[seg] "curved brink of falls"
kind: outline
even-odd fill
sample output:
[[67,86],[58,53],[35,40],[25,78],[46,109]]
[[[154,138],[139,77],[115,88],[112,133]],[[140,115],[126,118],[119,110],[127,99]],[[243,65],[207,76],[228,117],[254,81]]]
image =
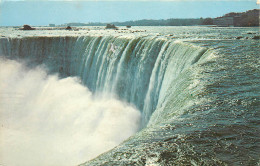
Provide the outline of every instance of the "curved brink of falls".
[[[164,102],[166,93],[172,82],[184,71],[200,60],[206,51],[206,49],[179,42],[167,41],[162,39],[152,38],[132,38],[94,37],[93,36],[76,38],[70,37],[61,38],[46,38],[35,38],[11,39],[3,41],[2,54],[14,57],[25,58],[29,60],[29,64],[39,64],[44,63],[51,72],[59,72],[64,76],[80,76],[84,84],[92,91],[97,93],[102,92],[108,92],[116,95],[121,99],[133,104],[143,113],[143,128],[148,122],[153,112],[156,108],[161,107]],[[154,118],[150,124],[157,123],[158,118]]]
[[[246,164],[257,164],[257,153],[254,146],[250,142],[257,142],[256,128],[248,129],[243,120],[246,116],[249,123],[256,123],[253,118],[257,112],[247,115],[239,108],[243,99],[236,101],[229,95],[225,95],[232,86],[226,84],[230,78],[224,78],[222,74],[227,74],[223,68],[227,70],[229,66],[225,64],[218,64],[214,54],[210,50],[183,42],[165,40],[154,37],[141,37],[137,38],[88,36],[86,37],[31,37],[19,39],[15,38],[1,39],[0,54],[12,57],[26,58],[32,64],[45,64],[51,72],[60,72],[62,76],[80,76],[84,84],[94,93],[107,92],[117,95],[121,99],[133,104],[142,112],[142,126],[143,130],[112,150],[82,165],[114,165],[118,164],[143,165],[147,164],[178,165],[209,165],[238,164],[242,162]],[[255,96],[249,96],[251,103],[246,103],[248,110],[253,110],[258,106]],[[243,134],[251,134],[251,141],[247,141],[242,138]],[[250,154],[250,161],[245,153]],[[219,59],[225,59],[219,55]],[[239,141],[244,142],[243,146]]]

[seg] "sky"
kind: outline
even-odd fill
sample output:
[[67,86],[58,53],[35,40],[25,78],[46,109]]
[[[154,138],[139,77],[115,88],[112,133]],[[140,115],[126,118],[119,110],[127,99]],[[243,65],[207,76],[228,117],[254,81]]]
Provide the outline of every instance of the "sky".
[[52,23],[57,25],[72,22],[79,22],[83,23],[94,22],[104,22],[106,23],[120,21],[120,22],[125,21],[145,19],[158,19],[181,18],[195,18],[218,17],[230,12],[242,12],[253,9],[259,9],[259,4],[257,4],[257,0],[243,0],[245,1],[237,0],[162,0],[152,1],[144,0],[140,1],[136,0],[123,0],[119,1],[115,0],[105,0],[101,1],[97,0],[93,1],[87,0],[84,1],[60,0],[53,1],[49,0],[42,0],[38,1],[30,0],[0,0],[0,26],[20,26],[25,24],[36,25],[47,25]]

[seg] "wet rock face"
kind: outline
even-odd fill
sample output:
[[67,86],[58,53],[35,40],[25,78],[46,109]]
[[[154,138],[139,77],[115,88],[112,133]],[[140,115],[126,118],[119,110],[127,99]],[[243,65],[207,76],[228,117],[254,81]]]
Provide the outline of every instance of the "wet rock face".
[[35,30],[35,28],[33,28],[29,25],[23,25],[23,29],[22,27],[21,30]]

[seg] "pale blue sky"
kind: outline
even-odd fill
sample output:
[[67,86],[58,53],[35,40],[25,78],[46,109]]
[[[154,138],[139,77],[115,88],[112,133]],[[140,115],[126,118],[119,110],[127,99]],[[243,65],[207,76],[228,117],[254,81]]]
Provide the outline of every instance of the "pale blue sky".
[[196,0],[176,1],[132,1],[90,1],[61,1],[63,0],[55,1],[34,1],[30,0],[24,1],[13,1],[3,0],[0,4],[0,26],[19,26],[24,24],[37,25],[47,25],[50,23],[59,24],[71,22],[80,22],[84,23],[91,22],[105,22],[124,21],[146,19],[157,19],[182,18],[218,17],[229,12],[243,12],[247,10],[256,9],[260,6],[256,4],[256,0],[240,1],[230,1],[226,0],[222,1],[207,0],[201,1]]

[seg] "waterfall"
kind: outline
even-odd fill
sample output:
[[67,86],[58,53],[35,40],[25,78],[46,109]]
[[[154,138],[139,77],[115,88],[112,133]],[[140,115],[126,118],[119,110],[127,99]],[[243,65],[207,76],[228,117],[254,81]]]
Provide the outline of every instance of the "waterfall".
[[[74,165],[82,163],[82,165],[221,165],[259,165],[259,122],[259,64],[255,63],[259,60],[259,42],[251,38],[258,33],[257,28],[226,28],[192,27],[188,28],[166,27],[165,35],[152,33],[160,31],[162,27],[139,27],[152,31],[143,33],[108,30],[50,31],[19,31],[12,28],[6,28],[5,35],[0,38],[0,107],[2,131],[0,145],[0,165]],[[236,40],[237,35],[242,35],[242,40]]]
[[[83,37],[36,37],[14,38],[2,38],[0,41],[0,54],[12,59],[23,59],[27,61],[27,64],[32,66],[40,64],[45,64],[50,72],[59,72],[61,77],[72,76],[77,76],[81,78],[82,83],[86,85],[92,92],[99,93],[104,93],[116,95],[119,99],[134,105],[142,112],[142,126],[145,127],[148,123],[150,118],[155,110],[162,107],[167,100],[166,97],[170,87],[172,92],[179,86],[171,87],[182,72],[196,64],[204,56],[208,55],[207,49],[182,42],[155,37],[133,37],[111,36],[85,36]],[[152,119],[154,124],[158,119]]]

